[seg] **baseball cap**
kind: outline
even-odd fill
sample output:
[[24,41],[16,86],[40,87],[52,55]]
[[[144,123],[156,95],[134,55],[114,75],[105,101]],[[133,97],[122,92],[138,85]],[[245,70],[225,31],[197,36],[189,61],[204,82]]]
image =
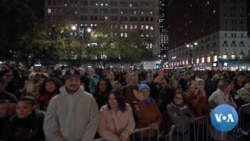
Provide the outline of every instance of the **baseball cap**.
[[64,79],[68,79],[67,78],[75,76],[75,77],[79,77],[80,79],[81,75],[80,72],[78,70],[74,69],[70,69],[66,71],[64,77]]

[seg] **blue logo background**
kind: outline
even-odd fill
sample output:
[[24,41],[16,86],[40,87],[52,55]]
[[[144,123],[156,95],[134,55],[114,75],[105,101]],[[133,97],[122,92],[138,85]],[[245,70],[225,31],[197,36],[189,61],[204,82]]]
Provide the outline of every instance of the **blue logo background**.
[[219,105],[212,111],[211,116],[211,122],[214,128],[220,131],[225,132],[232,130],[237,124],[238,122],[238,116],[237,112],[234,107],[231,106],[227,104],[223,104]]

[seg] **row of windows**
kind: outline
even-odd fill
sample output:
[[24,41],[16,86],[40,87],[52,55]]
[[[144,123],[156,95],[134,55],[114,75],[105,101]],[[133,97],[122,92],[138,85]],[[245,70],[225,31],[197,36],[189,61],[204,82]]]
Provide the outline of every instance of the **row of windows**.
[[224,27],[224,30],[227,31],[244,31],[244,27]]
[[[90,8],[91,9],[85,8],[81,8],[79,9],[80,13],[89,14],[87,13],[94,14],[123,14],[136,15],[140,14],[141,15],[153,15],[153,11],[151,10],[146,10],[142,9],[138,10],[134,9],[106,9]],[[48,11],[47,9],[48,14],[60,14],[66,11],[68,9],[60,8],[48,8]],[[72,12],[77,13],[78,9],[76,8],[70,8],[70,11],[74,11]]]
[[242,13],[238,15],[236,14],[232,14],[234,13],[229,14],[225,13],[224,16],[224,18],[235,18],[239,17],[243,18],[244,16],[244,14]]
[[[223,47],[245,47],[244,41],[240,41],[239,43],[236,43],[236,41],[232,41],[230,45],[229,46],[228,41],[224,41],[223,43]],[[224,33],[225,38],[227,38],[229,34],[230,35],[231,35],[232,38],[236,38],[238,34],[238,38],[239,37],[244,38],[244,34],[242,33],[239,34],[233,33]],[[210,37],[205,37],[207,38],[201,39],[201,44],[205,43],[203,42],[208,42],[210,41]],[[216,47],[216,42],[213,42],[212,47]],[[208,43],[206,46],[206,49],[209,49],[210,47],[210,46]],[[216,37],[216,35],[214,35],[213,34],[212,39],[215,39]],[[200,49],[202,50],[205,48],[202,46],[200,46]],[[199,48],[197,45],[196,50],[199,50]]]
[[[205,37],[207,38],[201,39],[201,43],[204,43],[204,40],[206,42],[210,41],[210,37]],[[215,39],[216,38],[214,34],[212,38],[213,39]]]
[[238,11],[243,12],[243,7],[242,6],[238,7],[234,6],[230,6],[232,7],[224,7],[224,10],[230,12],[237,12]]
[[102,21],[108,21],[106,20],[113,21],[123,21],[136,22],[140,21],[141,22],[154,22],[154,18],[152,17],[134,17],[130,16],[132,17],[123,16],[80,16],[80,20],[83,21],[89,20],[92,21],[98,21],[98,17],[99,17],[99,20]]
[[[232,41],[230,45],[230,47],[237,47],[237,43],[234,41]],[[240,44],[239,42],[238,47],[245,47],[244,42],[245,41],[240,41]],[[229,45],[227,41],[224,41],[223,43],[223,47],[229,47]]]
[[[228,38],[227,37],[231,36],[229,37],[234,38],[235,38],[239,37],[244,38],[244,34],[243,33],[239,34],[238,33],[238,37],[236,33],[229,33],[231,34],[226,33],[225,32],[224,37]],[[228,35],[229,35],[229,36],[228,36]]]
[[236,1],[238,3],[239,1],[242,5],[243,4],[243,0],[236,0],[238,1],[232,0],[224,0],[223,2],[226,4],[234,4]]
[[[238,23],[243,25],[244,21],[242,20],[231,20],[231,24],[237,24],[237,21]],[[226,19],[224,22],[225,24],[230,23],[230,21],[229,23]]]
[[[232,41],[230,45],[230,47],[238,47],[236,46],[241,47],[245,47],[244,41],[239,41],[241,42],[237,45],[235,41]],[[208,44],[204,47],[204,46],[197,47],[195,48],[197,52],[199,50],[203,50],[204,48],[208,49],[210,48],[210,44]],[[224,47],[229,47],[229,45],[227,41],[224,41],[223,46]],[[215,41],[212,45],[213,49],[214,48],[216,47],[216,43]]]
[[149,2],[151,1],[144,2],[146,1],[134,2],[128,2],[124,1],[120,2],[114,1],[107,2],[93,1],[95,0],[90,1],[86,0],[82,0],[79,2],[75,0],[71,0],[69,3],[65,0],[48,0],[47,3],[48,6],[52,6],[61,5],[68,6],[77,7],[79,3],[79,6],[103,6],[107,7],[111,6],[118,7],[116,6],[127,7],[139,7],[137,6],[144,7],[154,7],[154,3],[153,1]]

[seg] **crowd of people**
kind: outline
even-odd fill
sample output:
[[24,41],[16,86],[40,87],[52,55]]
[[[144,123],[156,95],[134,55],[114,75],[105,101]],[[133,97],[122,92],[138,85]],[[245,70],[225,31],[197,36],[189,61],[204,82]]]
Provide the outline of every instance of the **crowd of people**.
[[[110,141],[132,141],[131,135],[134,129],[149,127],[152,129],[142,132],[136,133],[136,140],[146,140],[157,141],[157,131],[161,132],[163,136],[168,133],[172,125],[181,125],[172,133],[181,140],[186,141],[192,140],[191,132],[200,132],[200,130],[190,131],[189,123],[194,121],[195,118],[203,116],[209,116],[212,109],[221,104],[229,104],[237,110],[242,105],[250,102],[250,72],[207,71],[179,70],[153,70],[127,69],[100,69],[72,67],[62,67],[56,70],[43,69],[21,70],[13,66],[5,65],[1,65],[0,71],[0,140],[9,141],[90,141],[96,138],[103,138]],[[217,137],[216,130],[202,120],[198,120],[196,126],[209,128],[207,133],[213,141],[222,140],[224,136]],[[198,140],[206,140],[201,135]],[[247,129],[242,129],[247,136]],[[250,116],[250,112],[245,115]]]

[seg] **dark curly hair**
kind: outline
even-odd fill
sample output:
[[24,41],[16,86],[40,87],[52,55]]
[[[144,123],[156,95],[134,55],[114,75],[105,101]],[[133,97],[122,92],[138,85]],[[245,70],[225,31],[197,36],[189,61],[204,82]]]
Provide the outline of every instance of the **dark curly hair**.
[[62,85],[63,87],[63,84],[61,80],[56,78],[52,78],[54,77],[50,78],[49,78],[44,81],[41,85],[39,91],[40,94],[45,94],[43,93],[47,92],[45,86],[46,83],[49,82],[54,82],[56,86],[57,92],[59,92],[59,89]]

